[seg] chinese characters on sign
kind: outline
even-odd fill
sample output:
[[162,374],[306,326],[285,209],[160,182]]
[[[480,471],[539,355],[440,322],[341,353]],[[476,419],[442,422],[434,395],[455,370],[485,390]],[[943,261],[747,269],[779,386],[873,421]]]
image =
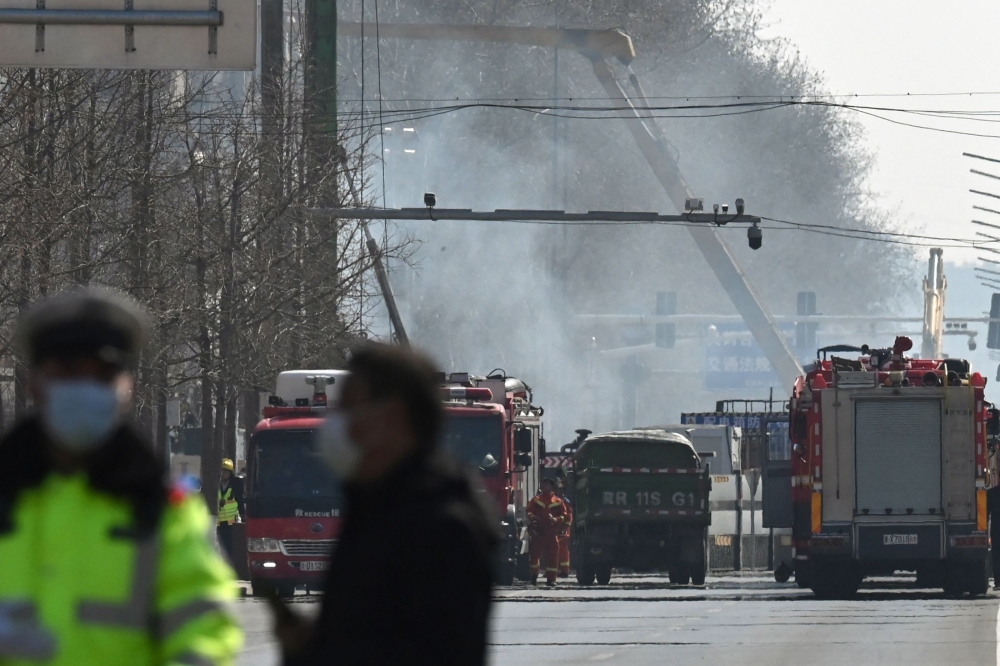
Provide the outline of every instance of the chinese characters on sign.
[[707,390],[746,389],[767,388],[778,383],[778,377],[773,371],[769,361],[753,340],[746,338],[737,338],[719,341],[705,346],[705,386]]

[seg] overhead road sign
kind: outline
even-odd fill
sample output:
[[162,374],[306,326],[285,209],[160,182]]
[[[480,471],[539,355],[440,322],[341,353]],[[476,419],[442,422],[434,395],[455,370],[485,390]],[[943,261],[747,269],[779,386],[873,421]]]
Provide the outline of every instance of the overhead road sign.
[[256,66],[257,44],[257,0],[0,0],[0,67],[190,70],[253,70]]

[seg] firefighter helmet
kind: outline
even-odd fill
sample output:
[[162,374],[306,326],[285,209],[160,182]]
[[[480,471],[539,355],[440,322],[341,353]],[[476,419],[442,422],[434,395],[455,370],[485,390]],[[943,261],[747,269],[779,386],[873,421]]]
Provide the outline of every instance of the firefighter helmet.
[[223,470],[227,470],[231,472],[235,472],[235,467],[234,463],[231,459],[225,458],[222,461],[221,466]]

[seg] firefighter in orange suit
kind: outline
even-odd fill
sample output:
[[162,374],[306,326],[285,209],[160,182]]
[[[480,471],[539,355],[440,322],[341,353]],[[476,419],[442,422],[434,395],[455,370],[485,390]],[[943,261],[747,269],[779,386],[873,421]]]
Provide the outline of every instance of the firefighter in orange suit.
[[541,567],[544,562],[547,585],[554,586],[558,575],[559,535],[565,525],[566,517],[566,505],[555,492],[556,486],[554,479],[546,478],[541,481],[541,490],[530,502],[527,509],[529,524],[529,555],[532,580],[534,584]]
[[572,504],[566,496],[566,478],[561,475],[558,479],[557,492],[564,505],[564,523],[558,537],[558,574],[561,579],[570,576],[570,571],[571,559],[570,555],[571,533],[573,521],[573,511]]

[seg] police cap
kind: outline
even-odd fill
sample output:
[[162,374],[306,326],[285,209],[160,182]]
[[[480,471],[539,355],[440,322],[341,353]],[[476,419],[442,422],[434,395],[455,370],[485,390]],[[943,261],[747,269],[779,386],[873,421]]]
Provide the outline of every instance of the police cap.
[[19,321],[14,339],[17,350],[33,365],[50,358],[96,357],[107,363],[124,368],[136,365],[147,336],[147,317],[138,304],[123,294],[102,288],[88,287],[76,287],[35,304]]

